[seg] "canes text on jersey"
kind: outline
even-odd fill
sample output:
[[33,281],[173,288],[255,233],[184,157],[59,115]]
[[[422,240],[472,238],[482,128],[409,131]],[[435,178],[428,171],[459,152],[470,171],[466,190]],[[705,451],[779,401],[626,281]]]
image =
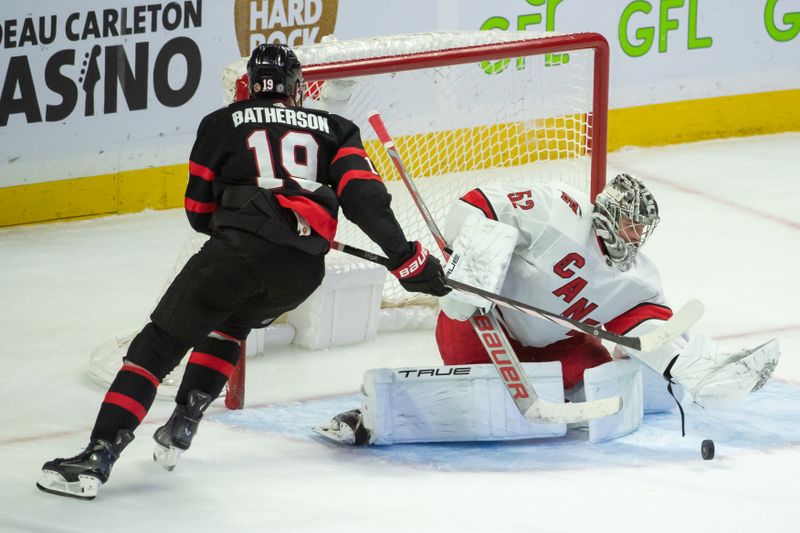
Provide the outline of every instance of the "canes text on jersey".
[[586,279],[576,275],[576,271],[571,266],[580,269],[586,264],[586,258],[575,252],[567,254],[553,266],[553,272],[561,278],[571,280],[552,292],[555,296],[572,305],[560,315],[574,320],[581,321],[590,326],[596,326],[600,324],[597,320],[585,317],[598,308],[598,304],[590,301],[584,296],[573,303],[573,301],[589,283]]
[[279,107],[264,106],[266,107],[250,107],[233,112],[231,116],[235,127],[245,123],[281,123],[302,128],[316,130],[326,133],[330,132],[328,121],[327,117],[304,111]]

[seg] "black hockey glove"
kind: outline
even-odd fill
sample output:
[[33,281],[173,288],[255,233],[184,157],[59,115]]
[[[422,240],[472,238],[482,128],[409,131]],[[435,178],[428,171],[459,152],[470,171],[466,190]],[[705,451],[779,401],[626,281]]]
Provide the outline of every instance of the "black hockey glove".
[[408,243],[412,249],[411,254],[402,260],[400,265],[390,272],[397,277],[402,287],[409,292],[418,292],[438,296],[444,296],[452,290],[445,286],[443,270],[438,259],[430,254],[429,250],[422,247],[420,241]]

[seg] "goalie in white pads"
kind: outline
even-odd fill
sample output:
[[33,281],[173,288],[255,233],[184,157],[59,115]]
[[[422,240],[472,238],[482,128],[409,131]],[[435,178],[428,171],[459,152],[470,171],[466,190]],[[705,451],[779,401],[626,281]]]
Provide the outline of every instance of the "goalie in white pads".
[[[561,183],[529,185],[495,184],[470,191],[455,202],[447,217],[445,241],[453,243],[453,252],[445,272],[452,279],[535,306],[622,335],[641,336],[672,316],[654,263],[639,251],[660,221],[656,199],[640,180],[620,173],[598,195],[594,205],[585,194]],[[365,379],[366,413],[356,411],[340,414],[324,432],[340,440],[377,443],[526,438],[533,424],[519,432],[513,409],[496,409],[487,416],[473,415],[467,424],[456,413],[484,408],[477,403],[475,370],[460,371],[470,375],[469,393],[445,392],[456,376],[441,381],[440,389],[412,396],[411,380],[399,378],[413,375],[414,368],[380,376],[368,373]],[[704,407],[726,408],[765,384],[778,362],[779,354],[777,339],[736,353],[722,352],[714,341],[699,333],[689,333],[653,352],[647,353],[616,347],[615,358],[633,358],[625,364],[640,366],[646,383],[656,381],[681,385],[696,403]],[[586,371],[595,367],[610,368],[618,364],[598,340],[554,323],[512,310],[500,309],[500,316],[517,355],[522,362],[561,362],[563,390],[579,399]],[[489,356],[467,319],[490,308],[487,301],[456,291],[440,299],[441,311],[435,332],[443,363],[466,369],[490,363]],[[617,387],[631,399],[641,398],[641,385],[632,384],[630,366],[612,371]],[[398,437],[396,424],[387,424],[380,417],[407,418],[409,409],[414,411],[414,428],[418,435]],[[652,392],[650,401],[665,407],[666,387],[644,387]],[[639,425],[629,404],[621,415],[629,419],[621,425],[632,431]],[[493,419],[513,420],[510,426],[499,432]],[[436,398],[448,398],[439,405],[451,414],[437,412]],[[544,386],[532,377],[537,392]],[[637,410],[647,409],[647,397]],[[453,395],[461,397],[457,406],[452,402]],[[484,399],[496,397],[491,393],[479,396]],[[452,432],[454,422],[463,427]]]

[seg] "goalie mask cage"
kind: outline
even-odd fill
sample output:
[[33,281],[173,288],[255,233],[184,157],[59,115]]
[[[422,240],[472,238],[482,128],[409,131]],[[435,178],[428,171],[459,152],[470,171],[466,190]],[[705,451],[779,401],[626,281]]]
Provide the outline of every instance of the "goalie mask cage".
[[[420,240],[433,251],[438,248],[367,120],[369,111],[378,109],[395,141],[397,149],[436,222],[441,228],[449,205],[462,194],[479,185],[494,181],[511,181],[523,184],[535,181],[561,180],[595,197],[605,184],[609,51],[605,38],[595,33],[566,34],[486,31],[405,35],[346,41],[331,40],[295,48],[308,86],[305,106],[325,109],[354,121],[360,128],[366,151],[392,194],[392,208],[410,240]],[[392,275],[387,277],[382,307],[436,303],[433,298],[404,292]],[[374,252],[381,252],[358,228],[340,215],[336,240]],[[246,57],[226,68],[222,78],[228,102],[233,100],[237,84],[246,90]],[[333,251],[328,261],[354,261]]]

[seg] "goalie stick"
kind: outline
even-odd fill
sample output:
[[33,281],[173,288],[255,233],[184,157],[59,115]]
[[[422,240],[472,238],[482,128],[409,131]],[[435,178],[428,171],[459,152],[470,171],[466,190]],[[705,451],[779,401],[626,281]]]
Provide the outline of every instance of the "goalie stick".
[[[478,337],[502,379],[509,394],[522,415],[528,419],[558,423],[573,423],[605,417],[619,412],[622,406],[622,400],[618,396],[589,402],[575,403],[557,403],[549,402],[539,397],[522,368],[518,358],[494,315],[490,312],[484,315],[473,316],[470,321]],[[438,245],[447,258],[451,251],[406,169],[390,135],[378,111],[371,111],[368,120],[389,155],[416,205]]]
[[[556,314],[524,303],[519,301],[453,280],[445,278],[445,284],[454,289],[475,294],[484,298],[500,306],[516,310],[533,316],[552,321],[567,328],[579,331],[607,341],[639,351],[647,352],[652,351],[675,339],[694,325],[703,315],[703,304],[697,300],[690,300],[659,327],[648,333],[638,337],[632,336],[618,335]],[[370,252],[334,241],[332,247],[347,254],[362,258],[388,267],[388,259]]]
[[652,351],[664,345],[678,337],[690,328],[702,317],[704,310],[702,303],[697,300],[690,300],[659,327],[652,331],[639,337],[630,337],[616,334],[525,304],[521,302],[474,287],[454,280],[446,279],[445,284],[455,289],[475,294],[501,306],[519,311],[529,315],[546,319],[568,328],[580,331],[598,338],[639,351],[646,352]]

